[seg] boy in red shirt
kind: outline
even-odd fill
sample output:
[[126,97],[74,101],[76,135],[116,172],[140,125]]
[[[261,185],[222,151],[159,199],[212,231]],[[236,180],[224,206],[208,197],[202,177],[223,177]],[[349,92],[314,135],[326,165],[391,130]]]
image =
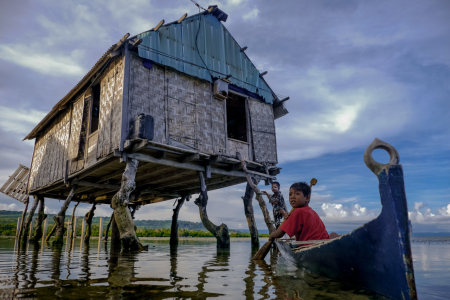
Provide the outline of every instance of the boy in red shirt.
[[309,205],[311,194],[311,188],[306,182],[298,182],[291,185],[289,193],[289,201],[294,210],[280,227],[270,235],[270,240],[282,237],[286,232],[291,237],[295,235],[297,241],[319,240],[330,239],[330,237],[322,221],[316,212],[309,207]]

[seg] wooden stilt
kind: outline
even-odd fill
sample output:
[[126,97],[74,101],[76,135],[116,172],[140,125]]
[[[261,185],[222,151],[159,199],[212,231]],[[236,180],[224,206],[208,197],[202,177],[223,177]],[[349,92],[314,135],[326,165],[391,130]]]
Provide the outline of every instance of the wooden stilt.
[[55,233],[57,227],[56,223],[51,230],[50,232],[45,239],[46,242],[48,242],[53,234]]
[[111,228],[111,252],[120,252],[121,248],[120,233],[116,223],[114,214],[112,215]]
[[39,196],[39,206],[38,215],[36,219],[36,228],[34,236],[33,235],[30,239],[30,241],[40,242],[39,241],[42,237],[43,233],[42,224],[47,217],[47,216],[44,212],[45,205],[45,201],[44,197]]
[[19,241],[20,239],[23,234],[24,230],[23,227],[24,229],[25,218],[28,207],[29,201],[29,196],[27,202],[26,200],[24,211],[23,211],[21,219],[21,223],[18,235]]
[[101,240],[103,231],[103,219],[104,218],[100,217],[99,228],[99,240]]
[[54,245],[63,245],[64,226],[66,210],[67,210],[74,195],[75,194],[76,186],[73,186],[59,213],[54,218],[56,226],[55,239],[53,242]]
[[72,241],[74,235],[73,234],[74,230],[76,230],[76,226],[73,226],[75,218],[75,213],[76,209],[80,202],[77,202],[77,204],[75,204],[73,210],[70,223],[72,224],[72,231],[71,229],[69,237]]
[[21,222],[22,218],[20,216],[18,219],[16,231],[16,239],[19,235],[21,226]]
[[43,244],[46,239],[48,224],[48,218],[47,215],[44,221],[43,232],[42,238],[42,242]]
[[248,184],[253,190],[256,194],[256,199],[258,202],[262,211],[264,218],[266,224],[270,233],[272,233],[276,229],[270,217],[270,215],[265,202],[259,189],[257,185],[257,181],[255,184],[254,180],[247,171],[246,164],[244,160],[239,152],[237,152],[236,155],[239,160],[240,160],[242,169],[244,170]]
[[176,208],[173,209],[173,213],[172,220],[171,228],[170,243],[171,245],[178,244],[178,218],[179,212],[186,199],[189,196],[183,196],[182,198],[178,199]]
[[106,229],[104,240],[107,241],[108,239],[108,234],[113,218],[114,212],[111,216]]
[[83,238],[85,244],[89,244],[89,240],[91,235],[91,228],[92,220],[94,216],[94,212],[96,208],[96,203],[94,203],[92,207],[88,213],[87,212],[84,218],[85,220],[85,234]]
[[140,242],[137,236],[136,236],[134,223],[132,219],[130,211],[128,207],[130,195],[135,189],[135,178],[139,161],[135,159],[127,159],[127,164],[124,172],[122,176],[121,189],[112,197],[111,205],[114,210],[114,218],[120,233],[120,238],[124,251],[141,250],[146,249]]
[[30,229],[30,224],[31,226],[33,216],[37,206],[39,202],[39,198],[36,196],[34,196],[34,200],[30,211],[28,215],[27,216],[23,229],[23,234],[21,238],[21,242],[24,244],[27,241],[29,233],[28,232]]
[[242,197],[244,206],[244,211],[247,221],[249,230],[251,237],[251,242],[252,246],[259,247],[259,237],[255,219],[254,214],[252,202],[254,194],[254,192],[250,185],[247,183],[244,197]]
[[207,205],[208,197],[207,193],[207,189],[203,172],[198,172],[200,181],[201,189],[200,196],[193,202],[199,207],[200,217],[205,228],[209,231],[216,237],[217,241],[217,248],[230,248],[230,240],[229,233],[227,225],[223,224],[223,223],[219,226],[217,226],[210,221],[207,215],[206,207]]

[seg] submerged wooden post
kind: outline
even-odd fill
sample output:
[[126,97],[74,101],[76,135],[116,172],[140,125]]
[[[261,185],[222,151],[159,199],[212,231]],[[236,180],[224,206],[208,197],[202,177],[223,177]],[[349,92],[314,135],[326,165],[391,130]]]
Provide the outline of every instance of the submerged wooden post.
[[81,236],[81,240],[84,240],[85,230],[86,223],[86,219],[84,217],[82,220],[82,228],[80,238]]
[[48,217],[46,217],[44,221],[43,231],[42,238],[42,242],[43,244],[46,239],[48,224]]
[[36,219],[36,228],[34,236],[33,235],[30,239],[30,241],[33,241],[38,242],[42,237],[43,233],[42,224],[45,219],[46,221],[47,216],[44,212],[45,205],[45,201],[44,197],[40,196],[39,197],[39,206],[38,215]]
[[69,242],[71,234],[71,226],[70,222],[66,222],[68,223],[67,231],[66,246],[67,248],[70,244],[70,242]]
[[112,217],[111,226],[111,244],[110,251],[113,252],[119,252],[121,248],[120,233],[118,229],[117,224],[115,221],[115,218],[113,213]]
[[31,239],[33,231],[33,218],[31,218],[30,224],[29,228],[30,228],[29,230],[28,239]]
[[[70,233],[70,237],[71,241],[73,238],[73,234],[74,230],[73,231],[74,226],[73,226],[75,218],[76,220],[75,213],[76,209],[80,202],[77,202],[77,204],[75,204],[73,210],[70,223],[72,224],[72,229]],[[75,229],[76,231],[76,227],[75,225]]]
[[102,236],[103,220],[102,216],[101,218],[100,216],[99,229],[99,238],[101,241]]
[[16,231],[16,239],[19,235],[21,226],[21,222],[22,218],[20,217],[18,217],[18,219]]
[[30,211],[28,214],[26,219],[24,223],[23,232],[21,239],[21,242],[25,244],[28,238],[30,227],[34,213],[38,204],[39,200],[38,196],[34,196],[34,200]]
[[110,228],[113,218],[114,213],[113,213],[110,218],[106,229],[105,234],[104,240],[107,241],[108,239],[108,232]]
[[86,226],[85,227],[85,234],[83,238],[84,242],[84,243],[88,244],[91,234],[91,228],[92,220],[94,216],[94,212],[96,208],[96,204],[95,202],[88,213],[86,213],[85,218],[84,216]]
[[230,248],[230,238],[228,229],[227,225],[223,224],[223,223],[219,226],[217,226],[210,221],[208,217],[206,209],[208,198],[207,189],[203,172],[198,172],[200,181],[201,189],[200,196],[193,202],[199,207],[200,217],[204,226],[209,231],[216,237],[217,241],[217,248]]
[[63,243],[64,228],[65,214],[75,193],[76,187],[77,186],[73,186],[59,213],[54,218],[56,226],[55,240],[53,242],[54,245],[62,245]]
[[28,199],[26,201],[24,210],[22,214],[21,221],[21,223],[18,236],[19,240],[21,240],[20,239],[26,230],[24,230],[24,226],[26,213],[28,208],[29,200],[29,196]]
[[54,233],[56,231],[57,225],[56,223],[51,230],[50,232],[45,239],[46,243],[47,242],[49,241],[51,237]]
[[130,211],[128,207],[130,195],[135,190],[135,178],[139,161],[135,159],[127,159],[127,163],[122,178],[121,187],[112,199],[111,206],[114,210],[114,218],[120,233],[120,238],[124,251],[139,250],[146,249],[140,242],[136,234]]
[[251,237],[251,242],[252,246],[259,246],[259,237],[255,219],[254,214],[252,202],[254,194],[254,191],[248,183],[247,183],[244,197],[242,197],[244,206],[244,211],[247,221],[249,230]]
[[170,243],[171,245],[178,244],[178,218],[179,212],[186,199],[189,196],[183,196],[182,198],[178,199],[177,204],[177,205],[173,210],[172,222],[171,227]]
[[248,184],[253,190],[256,194],[256,199],[258,202],[262,211],[264,218],[266,224],[270,233],[272,233],[276,229],[270,217],[270,215],[265,202],[263,198],[262,199],[262,194],[256,184],[252,181],[255,179],[251,177],[247,172],[246,164],[244,160],[239,152],[237,152],[236,155],[239,160],[240,160],[242,169],[244,170]]

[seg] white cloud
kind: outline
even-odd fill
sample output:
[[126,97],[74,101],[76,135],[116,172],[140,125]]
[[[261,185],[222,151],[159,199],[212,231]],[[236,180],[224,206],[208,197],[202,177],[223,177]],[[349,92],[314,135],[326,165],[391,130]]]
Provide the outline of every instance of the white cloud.
[[253,9],[247,13],[242,16],[244,20],[248,20],[257,18],[259,11],[257,8],[255,8]]
[[370,210],[365,207],[363,207],[359,204],[355,204],[350,206],[345,206],[341,204],[335,203],[323,203],[321,207],[322,211],[324,215],[322,218],[325,222],[333,223],[334,222],[359,222],[363,223],[369,221],[373,219],[377,216],[374,211]]
[[450,204],[441,208],[439,208],[437,213],[432,212],[431,208],[425,208],[424,212],[422,210],[426,205],[422,202],[414,202],[414,211],[408,213],[410,221],[414,224],[422,224],[426,225],[441,224],[450,224]]
[[24,208],[19,207],[18,205],[14,203],[12,204],[8,204],[0,203],[0,210],[7,210],[16,211],[20,211]]
[[0,106],[0,127],[5,131],[10,131],[16,133],[22,137],[29,132],[45,117],[46,113],[44,112],[33,109],[29,109],[17,108],[13,109],[5,106]]
[[77,63],[75,58],[80,58],[80,50],[76,50],[72,51],[71,55],[65,56],[60,56],[53,54],[37,52],[27,46],[21,45],[0,45],[0,58],[10,62],[32,70],[42,74],[54,76],[66,75],[67,76],[81,76],[85,74],[85,70]]

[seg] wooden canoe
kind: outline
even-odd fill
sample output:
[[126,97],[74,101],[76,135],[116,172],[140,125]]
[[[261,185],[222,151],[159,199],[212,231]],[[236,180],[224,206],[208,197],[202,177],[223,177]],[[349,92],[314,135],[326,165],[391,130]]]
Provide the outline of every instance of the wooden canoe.
[[[318,275],[351,283],[393,299],[417,299],[410,241],[410,226],[404,184],[402,167],[399,163],[399,154],[391,145],[375,139],[367,149],[364,155],[365,162],[369,169],[377,175],[382,207],[382,212],[377,218],[365,224],[349,233],[332,240],[324,241],[304,247],[296,248],[291,248],[289,241],[276,240],[277,246],[284,258],[302,268]],[[390,162],[386,164],[380,164],[374,161],[371,154],[373,150],[379,148],[386,150],[390,156]]]

